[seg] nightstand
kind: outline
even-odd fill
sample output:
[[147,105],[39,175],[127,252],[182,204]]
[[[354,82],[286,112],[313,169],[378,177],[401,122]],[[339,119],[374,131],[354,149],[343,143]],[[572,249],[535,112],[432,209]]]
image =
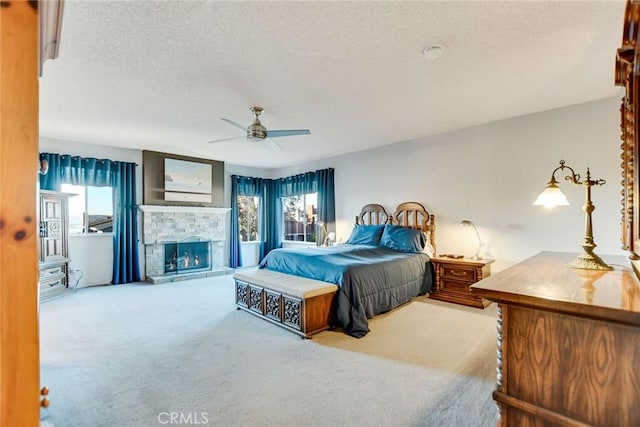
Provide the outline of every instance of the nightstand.
[[435,283],[434,290],[430,293],[429,298],[456,303],[483,309],[488,306],[491,302],[470,292],[469,287],[482,279],[490,276],[490,264],[493,263],[493,259],[479,260],[474,260],[467,258],[456,259],[444,257],[435,257],[430,260],[434,264],[435,276]]

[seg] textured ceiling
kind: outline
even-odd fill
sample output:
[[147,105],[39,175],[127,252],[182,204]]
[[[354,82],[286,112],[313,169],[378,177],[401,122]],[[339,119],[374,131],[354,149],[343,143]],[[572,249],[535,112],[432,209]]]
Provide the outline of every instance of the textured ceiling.
[[[408,140],[488,122],[613,96],[621,92],[614,86],[614,57],[621,42],[624,1],[396,2],[87,1],[66,0],[59,59],[46,62],[40,82],[40,136],[83,142],[175,153],[227,161],[234,164],[269,168],[286,166]],[[313,134],[276,139],[283,149],[280,153],[244,140],[208,144],[210,140],[240,135],[242,131],[219,119],[224,117],[243,124],[251,123],[250,106],[265,107],[261,122],[269,129],[309,128]],[[426,61],[420,51],[428,45],[443,45],[445,55],[434,61]]]

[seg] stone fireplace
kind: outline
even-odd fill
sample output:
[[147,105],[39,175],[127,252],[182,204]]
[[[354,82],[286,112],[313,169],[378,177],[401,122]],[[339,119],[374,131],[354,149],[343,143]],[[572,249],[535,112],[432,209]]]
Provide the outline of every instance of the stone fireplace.
[[224,249],[228,234],[226,229],[228,208],[189,207],[175,206],[143,205],[138,207],[142,214],[142,241],[144,248],[146,280],[152,283],[161,283],[228,273],[232,271],[224,266]]

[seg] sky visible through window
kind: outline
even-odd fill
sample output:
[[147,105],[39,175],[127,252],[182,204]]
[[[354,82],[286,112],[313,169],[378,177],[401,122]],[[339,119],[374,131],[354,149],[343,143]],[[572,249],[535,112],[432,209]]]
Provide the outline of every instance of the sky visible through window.
[[113,217],[112,194],[112,187],[105,187],[81,186],[69,184],[62,184],[61,191],[76,195],[69,198],[69,221],[70,233],[76,234],[85,232],[83,218],[86,209],[90,219],[100,217]]

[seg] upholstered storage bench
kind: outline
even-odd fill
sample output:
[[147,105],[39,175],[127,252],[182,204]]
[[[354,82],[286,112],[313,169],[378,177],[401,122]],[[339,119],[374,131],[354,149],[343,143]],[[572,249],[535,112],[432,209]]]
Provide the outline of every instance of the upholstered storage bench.
[[335,295],[338,287],[331,283],[280,273],[265,269],[259,269],[254,271],[242,272],[236,272],[233,276],[235,280],[235,302],[237,307],[285,328],[307,338],[314,334],[329,328],[334,311]]

